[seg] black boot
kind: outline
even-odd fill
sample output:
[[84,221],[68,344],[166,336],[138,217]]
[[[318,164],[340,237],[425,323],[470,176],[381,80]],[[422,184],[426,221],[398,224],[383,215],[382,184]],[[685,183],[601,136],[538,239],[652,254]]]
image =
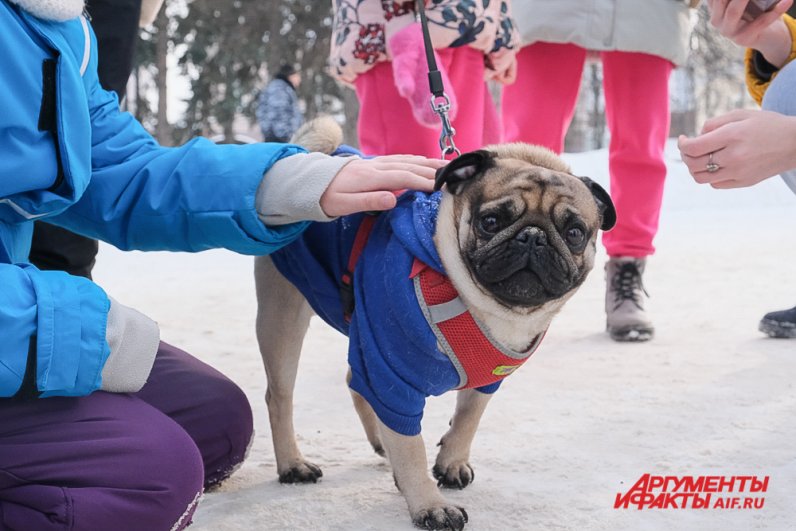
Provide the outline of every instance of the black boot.
[[796,307],[786,310],[767,313],[760,322],[759,326],[759,330],[773,338],[796,338]]

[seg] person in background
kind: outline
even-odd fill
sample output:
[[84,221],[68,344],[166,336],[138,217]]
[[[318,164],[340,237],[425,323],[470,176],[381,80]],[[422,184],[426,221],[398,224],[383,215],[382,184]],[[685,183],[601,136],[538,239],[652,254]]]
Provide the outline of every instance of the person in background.
[[[116,93],[120,103],[125,98],[127,82],[132,69],[139,29],[152,23],[164,0],[97,0],[92,0],[86,7],[96,34],[99,59],[98,70],[101,87]],[[98,251],[98,241],[42,221],[35,222],[30,254],[30,261],[40,269],[65,271],[71,274],[90,278]]]
[[304,120],[299,104],[297,90],[301,82],[301,74],[292,64],[283,64],[273,78],[259,95],[256,115],[265,141],[285,143],[289,141],[295,131],[300,127]]
[[540,144],[560,153],[577,101],[584,63],[590,50],[598,52],[602,64],[607,123],[611,135],[609,150],[610,192],[617,210],[617,225],[601,239],[609,257],[606,267],[606,323],[609,336],[617,341],[646,341],[654,336],[654,325],[645,308],[646,291],[642,280],[648,257],[654,253],[653,240],[657,232],[666,174],[663,152],[669,129],[669,80],[672,69],[686,61],[692,24],[688,3],[678,0],[610,0],[599,2],[581,2],[577,0],[526,0],[514,4],[514,15],[525,46],[519,51],[517,81],[503,90],[502,113],[505,140]]
[[[706,0],[711,14],[711,23],[721,34],[747,49],[745,57],[746,82],[750,93],[757,103],[762,105],[762,110],[738,110],[707,120],[700,135],[693,138],[682,136],[677,140],[682,156],[696,182],[709,185],[718,189],[725,189],[751,186],[779,174],[791,190],[796,193],[796,113],[796,20],[785,12],[793,9],[793,0],[782,0],[768,12],[751,21],[744,18],[744,12],[750,0]],[[766,314],[759,323],[759,329],[771,337],[780,338],[796,338],[796,307]]]
[[[331,74],[339,80],[355,87],[359,103],[358,133],[360,148],[366,154],[410,153],[432,157],[440,155],[441,120],[432,110],[426,58],[421,27],[416,20],[415,1],[388,2],[379,0],[362,0],[354,4],[343,0],[334,0],[334,19],[330,58]],[[499,119],[485,80],[489,79],[504,83],[512,82],[515,72],[515,55],[519,40],[512,21],[510,1],[476,2],[465,0],[437,0],[426,3],[430,34],[446,93],[451,103],[450,117],[455,131],[455,143],[463,153],[500,140]]]
[[253,434],[251,409],[243,391],[225,376],[185,352],[161,341],[158,324],[115,300],[90,279],[60,271],[44,271],[27,262],[34,221],[44,219],[63,228],[128,249],[196,252],[221,247],[250,256],[268,254],[299,237],[310,220],[323,221],[352,212],[390,209],[397,203],[394,191],[407,188],[432,191],[434,173],[444,162],[403,155],[365,160],[306,153],[301,147],[285,144],[218,145],[199,137],[179,147],[161,147],[129,113],[120,112],[117,95],[100,87],[96,41],[81,0],[0,0],[0,47],[8,51],[0,62],[0,309],[0,511],[0,529],[94,531],[180,530],[188,526],[203,490],[227,478],[243,461]]

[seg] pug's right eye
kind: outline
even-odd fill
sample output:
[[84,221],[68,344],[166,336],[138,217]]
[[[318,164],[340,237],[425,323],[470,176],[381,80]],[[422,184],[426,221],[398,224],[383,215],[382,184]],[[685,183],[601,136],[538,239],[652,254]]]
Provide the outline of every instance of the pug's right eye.
[[488,234],[495,234],[500,230],[500,226],[499,221],[497,216],[493,214],[488,214],[481,217],[479,223],[480,229],[484,232]]

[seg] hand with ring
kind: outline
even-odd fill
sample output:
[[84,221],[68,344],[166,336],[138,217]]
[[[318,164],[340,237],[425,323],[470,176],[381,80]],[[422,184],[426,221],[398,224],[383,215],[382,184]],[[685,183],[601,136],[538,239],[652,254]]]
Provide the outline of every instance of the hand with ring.
[[796,167],[796,117],[769,111],[755,110],[736,110],[707,121],[699,135],[692,138],[681,135],[678,139],[678,145],[683,159],[695,181],[701,184],[709,184],[716,189],[747,187]]
[[714,153],[710,152],[708,157],[708,161],[706,165],[706,171],[709,173],[714,173],[720,169],[720,167],[717,163],[713,161],[713,157]]

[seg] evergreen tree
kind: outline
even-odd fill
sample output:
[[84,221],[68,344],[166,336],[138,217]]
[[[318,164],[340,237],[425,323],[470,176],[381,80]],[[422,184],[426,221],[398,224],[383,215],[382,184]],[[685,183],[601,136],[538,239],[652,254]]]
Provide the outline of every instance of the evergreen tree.
[[[142,57],[151,62],[157,60],[155,49],[159,36],[167,32],[170,43],[168,50],[177,57],[179,66],[191,85],[185,116],[173,127],[177,142],[193,136],[222,133],[228,139],[232,137],[234,120],[242,115],[253,122],[257,96],[271,72],[276,71],[281,64],[292,62],[301,68],[303,80],[298,95],[305,102],[308,119],[319,113],[345,114],[344,91],[326,72],[332,22],[331,3],[306,0],[236,0],[221,3],[211,0],[167,0],[167,8],[159,16],[169,18],[168,24],[157,24],[147,30],[142,46],[149,49]],[[163,117],[157,121],[160,130]],[[141,110],[141,118],[149,116]]]

